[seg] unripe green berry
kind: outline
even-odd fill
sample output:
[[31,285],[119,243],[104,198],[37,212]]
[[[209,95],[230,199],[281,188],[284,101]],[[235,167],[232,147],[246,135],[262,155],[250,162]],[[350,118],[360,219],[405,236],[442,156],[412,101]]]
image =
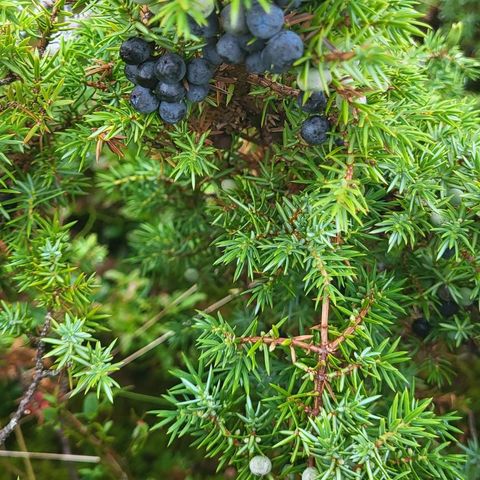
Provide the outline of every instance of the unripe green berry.
[[303,471],[301,479],[304,480],[315,480],[318,478],[319,474],[318,470],[314,467],[308,467]]
[[215,4],[214,0],[193,0],[192,3],[192,8],[200,12],[206,17],[207,17],[213,12],[215,8]]
[[252,474],[258,476],[264,476],[270,473],[272,468],[272,464],[270,459],[265,456],[259,455],[252,458],[249,463],[249,467]]
[[457,188],[450,188],[447,193],[450,198],[451,196],[450,201],[451,205],[455,206],[459,206],[462,202],[462,198],[464,193],[463,191]]
[[236,189],[236,184],[234,180],[230,179],[225,179],[221,181],[221,187],[224,191],[228,192],[232,191]]
[[302,71],[297,78],[298,87],[303,91],[324,91],[328,88],[325,87],[331,82],[332,78],[331,74],[329,70],[323,70],[323,82],[322,80],[322,76],[317,68],[309,68],[308,73],[306,80]]
[[430,222],[435,226],[441,226],[445,221],[445,219],[440,213],[436,212],[432,212],[430,215]]
[[184,278],[188,281],[193,283],[197,281],[199,277],[199,273],[197,269],[193,268],[187,268],[184,273]]
[[471,289],[467,287],[461,287],[459,290],[460,295],[458,301],[458,303],[462,306],[466,307],[472,305],[473,301],[471,298],[472,293],[472,289]]

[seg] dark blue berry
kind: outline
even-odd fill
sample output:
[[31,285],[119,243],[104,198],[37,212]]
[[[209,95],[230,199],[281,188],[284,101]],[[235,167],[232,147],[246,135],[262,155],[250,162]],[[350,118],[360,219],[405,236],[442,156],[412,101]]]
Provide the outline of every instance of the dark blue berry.
[[446,248],[442,255],[442,258],[447,260],[451,258],[455,255],[455,248]]
[[188,16],[188,23],[190,30],[192,34],[198,37],[209,38],[215,37],[219,30],[219,25],[218,18],[215,12],[207,17],[206,21],[206,25],[202,24],[202,25],[198,24],[192,17]]
[[448,301],[442,301],[439,307],[439,311],[442,315],[446,317],[450,317],[458,313],[460,308],[458,304],[451,300],[446,300]]
[[237,37],[238,38],[238,42],[240,46],[245,52],[249,53],[253,53],[261,51],[265,46],[266,43],[265,40],[257,38],[250,34],[244,34]]
[[422,338],[426,338],[431,331],[431,325],[426,319],[422,317],[415,320],[412,324],[412,330],[418,337]]
[[255,36],[262,39],[268,39],[272,37],[280,31],[284,23],[284,14],[282,9],[276,5],[272,4],[267,12],[259,3],[255,2],[246,14],[246,23],[251,33]]
[[133,90],[130,97],[130,102],[134,109],[141,113],[150,113],[156,110],[159,105],[159,101],[157,97],[147,88],[140,86],[136,86]]
[[210,65],[208,61],[203,58],[195,58],[188,64],[187,71],[187,79],[189,83],[198,85],[202,85],[208,83],[213,76],[213,72]]
[[180,83],[171,83],[159,82],[155,89],[155,93],[159,99],[163,101],[174,102],[178,102],[185,97],[186,93],[184,86]]
[[216,47],[216,41],[212,39],[207,42],[207,43],[203,48],[203,56],[211,65],[216,66],[217,66],[223,63],[222,59],[218,54]]
[[323,143],[328,139],[327,135],[329,128],[329,123],[327,118],[321,115],[316,115],[309,118],[303,122],[301,129],[301,135],[304,140],[308,143],[312,145],[319,145]]
[[220,37],[217,43],[216,49],[218,54],[224,62],[234,64],[239,64],[244,61],[245,55],[239,44],[238,37],[228,33]]
[[266,68],[274,73],[282,73],[288,70],[295,61],[302,57],[304,49],[303,41],[297,34],[291,31],[283,30],[269,40],[263,52],[263,57]]
[[256,52],[247,56],[245,63],[245,67],[248,73],[261,74],[265,73],[265,66],[261,52]]
[[150,88],[154,88],[159,81],[155,75],[155,71],[156,61],[152,60],[148,60],[140,65],[138,67],[136,78],[137,84],[146,87]]
[[126,77],[131,83],[136,84],[137,84],[137,80],[136,77],[138,70],[138,66],[136,65],[126,64],[124,69],[124,73]]
[[155,69],[155,73],[158,79],[163,82],[170,83],[177,83],[183,79],[185,75],[186,71],[186,65],[182,57],[176,54],[172,53],[168,53],[161,56],[157,61]]
[[187,109],[184,102],[169,102],[163,101],[160,103],[159,112],[160,116],[165,123],[173,124],[177,123],[185,117]]
[[305,101],[305,93],[303,92],[300,93],[297,98],[297,103],[301,109],[305,112],[310,113],[319,113],[325,110],[327,102],[326,98],[323,92],[312,92],[309,97]]
[[200,102],[204,100],[208,95],[210,87],[209,84],[199,85],[191,84],[186,94],[186,98],[190,101],[195,102]]
[[120,56],[125,63],[130,64],[137,65],[142,63],[148,60],[151,54],[151,47],[149,43],[142,39],[137,37],[133,37],[123,42],[120,48]]

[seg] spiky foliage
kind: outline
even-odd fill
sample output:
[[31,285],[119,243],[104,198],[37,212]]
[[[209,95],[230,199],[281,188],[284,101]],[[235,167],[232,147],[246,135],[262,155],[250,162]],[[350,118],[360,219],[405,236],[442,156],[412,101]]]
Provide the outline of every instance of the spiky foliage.
[[[46,343],[45,366],[68,379],[50,399],[60,413],[51,419],[53,426],[70,422],[73,437],[82,431],[68,410],[64,390],[136,396],[119,385],[112,375],[128,371],[137,354],[121,363],[122,356],[167,332],[172,349],[184,350],[183,367],[172,369],[179,382],[165,396],[170,408],[157,409],[148,421],[176,440],[187,435],[195,447],[217,459],[219,469],[233,464],[240,478],[250,478],[249,458],[262,453],[273,461],[272,479],[300,473],[309,465],[317,467],[320,479],[468,478],[455,420],[465,416],[462,402],[447,409],[463,408],[459,416],[447,413],[438,399],[461,368],[455,356],[478,338],[480,149],[478,113],[462,89],[466,79],[475,77],[479,66],[440,34],[425,32],[413,0],[312,0],[288,17],[291,27],[305,38],[305,54],[288,75],[265,78],[247,75],[236,67],[220,67],[214,96],[190,110],[188,122],[168,128],[154,115],[140,116],[128,105],[128,87],[117,52],[123,39],[136,34],[191,58],[203,45],[190,35],[186,21],[188,12],[199,18],[198,4],[187,0],[156,2],[147,7],[122,0],[56,2],[48,7],[33,1],[0,0],[0,146],[2,238],[0,328],[4,353],[20,338],[35,347],[35,334],[48,313],[53,319]],[[327,114],[333,126],[327,144],[309,148],[297,135],[305,116],[296,105],[296,74],[303,81],[311,67],[320,70],[328,96]],[[104,452],[100,474],[120,479],[128,468]],[[414,336],[409,325],[421,316],[433,327],[425,341]],[[146,433],[137,424],[131,442],[145,441]],[[460,306],[452,316],[445,315],[445,302]],[[83,409],[87,420],[93,407],[89,398]],[[232,0],[233,11],[249,1]],[[96,426],[107,443],[108,431]],[[164,354],[163,365],[175,362]]]

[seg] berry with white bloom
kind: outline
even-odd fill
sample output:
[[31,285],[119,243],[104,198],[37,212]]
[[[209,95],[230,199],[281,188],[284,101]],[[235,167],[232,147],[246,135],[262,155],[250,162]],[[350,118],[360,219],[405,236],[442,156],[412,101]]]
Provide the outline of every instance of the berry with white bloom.
[[322,73],[316,68],[309,68],[306,77],[303,72],[298,75],[297,80],[298,85],[301,91],[324,91],[327,85],[332,81],[332,77],[330,71],[325,69]]
[[315,480],[318,478],[319,474],[318,470],[314,467],[308,467],[303,471],[301,479],[304,480]]
[[272,468],[272,464],[270,459],[265,456],[259,455],[252,458],[249,463],[249,467],[252,474],[258,476],[264,476],[270,473]]

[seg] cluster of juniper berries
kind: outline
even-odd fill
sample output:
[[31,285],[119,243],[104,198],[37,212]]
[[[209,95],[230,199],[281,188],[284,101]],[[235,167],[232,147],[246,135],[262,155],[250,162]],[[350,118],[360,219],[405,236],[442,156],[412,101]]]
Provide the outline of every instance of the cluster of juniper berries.
[[[233,16],[230,4],[226,5],[218,16],[214,9],[214,2],[204,2],[208,7],[203,24],[199,24],[194,18],[189,16],[189,28],[193,35],[204,40],[203,56],[187,61],[176,53],[166,53],[158,57],[153,56],[152,44],[139,37],[127,39],[121,46],[120,55],[125,63],[125,75],[135,85],[130,98],[131,105],[139,112],[147,114],[157,111],[164,122],[171,124],[181,121],[187,113],[186,100],[193,102],[200,102],[208,96],[211,81],[217,67],[223,63],[238,65],[243,63],[248,73],[262,75],[268,72],[278,74],[287,72],[298,59],[303,56],[304,46],[301,37],[293,31],[284,28],[285,20],[284,9],[298,8],[302,0],[278,0],[266,10],[255,0],[249,9],[240,8]],[[313,115],[302,124],[301,135],[306,142],[313,145],[318,145],[326,141],[330,123],[322,113],[326,106],[326,98],[321,90],[300,94],[297,101],[302,110]]]

